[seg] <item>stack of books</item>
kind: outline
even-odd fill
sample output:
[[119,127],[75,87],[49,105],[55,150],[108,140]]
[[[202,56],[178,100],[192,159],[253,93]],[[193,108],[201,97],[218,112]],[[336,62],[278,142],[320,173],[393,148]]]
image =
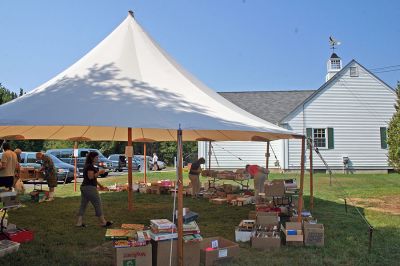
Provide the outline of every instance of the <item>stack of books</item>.
[[183,224],[183,238],[184,242],[199,242],[203,240],[202,236],[200,235],[200,231],[199,227],[196,222],[197,221],[193,221],[185,224]]
[[151,240],[152,239],[155,241],[159,241],[173,239],[177,238],[178,236],[176,228],[176,225],[170,221],[166,219],[153,219],[155,220],[150,220],[151,225],[150,226],[151,230],[150,231]]

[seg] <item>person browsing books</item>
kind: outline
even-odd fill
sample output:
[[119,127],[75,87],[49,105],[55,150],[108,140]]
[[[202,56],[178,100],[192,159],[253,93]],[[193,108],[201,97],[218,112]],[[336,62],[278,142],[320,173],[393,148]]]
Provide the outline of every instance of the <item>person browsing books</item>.
[[203,158],[199,158],[197,161],[192,164],[189,173],[189,178],[191,182],[192,186],[193,193],[192,196],[193,198],[197,198],[200,191],[200,183],[199,176],[201,173],[202,172],[201,165],[205,163],[205,159]]

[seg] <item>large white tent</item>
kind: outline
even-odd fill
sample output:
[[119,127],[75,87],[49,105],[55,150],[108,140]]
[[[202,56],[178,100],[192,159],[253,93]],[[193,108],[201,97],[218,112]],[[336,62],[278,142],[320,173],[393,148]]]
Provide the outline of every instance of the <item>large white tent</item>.
[[[27,94],[11,102],[0,106],[0,139],[47,139],[70,140],[111,140],[128,141],[128,146],[132,146],[132,140],[140,142],[153,141],[178,141],[179,157],[182,158],[182,141],[208,140],[231,141],[267,141],[290,138],[301,138],[304,150],[304,136],[279,127],[255,116],[234,105],[196,79],[181,67],[146,34],[131,14],[108,36],[84,57],[63,72]],[[178,231],[179,235],[178,248],[180,266],[183,262],[182,219],[183,200],[182,195],[182,160],[178,160]],[[129,207],[132,207],[132,161],[128,159],[129,168],[128,175],[129,188],[128,193]],[[304,176],[304,152],[302,157],[302,177]],[[301,177],[301,193],[303,180]]]
[[127,140],[127,127],[133,128],[133,140],[143,139],[161,141],[176,141],[176,129],[180,126],[184,131],[183,140],[252,140],[293,138],[296,134],[265,121],[237,107],[197,80],[180,66],[152,40],[130,14],[126,19],[107,37],[80,60],[58,75],[29,93],[9,103],[0,106],[0,138],[13,139],[59,139],[82,140]]

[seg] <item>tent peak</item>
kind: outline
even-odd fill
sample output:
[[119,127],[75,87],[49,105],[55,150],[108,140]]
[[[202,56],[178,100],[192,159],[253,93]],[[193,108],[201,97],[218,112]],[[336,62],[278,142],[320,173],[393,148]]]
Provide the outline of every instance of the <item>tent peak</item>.
[[129,10],[128,13],[130,15],[134,18],[134,12],[131,10]]

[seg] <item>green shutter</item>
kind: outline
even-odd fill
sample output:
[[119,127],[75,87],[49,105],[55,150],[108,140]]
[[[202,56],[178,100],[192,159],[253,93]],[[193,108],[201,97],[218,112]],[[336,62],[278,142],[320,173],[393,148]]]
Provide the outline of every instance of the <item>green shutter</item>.
[[332,128],[328,128],[328,149],[334,149],[334,129]]
[[312,139],[312,128],[306,128],[306,134],[307,138],[308,138]]
[[387,128],[385,127],[380,127],[380,132],[381,148],[383,149],[387,149]]

